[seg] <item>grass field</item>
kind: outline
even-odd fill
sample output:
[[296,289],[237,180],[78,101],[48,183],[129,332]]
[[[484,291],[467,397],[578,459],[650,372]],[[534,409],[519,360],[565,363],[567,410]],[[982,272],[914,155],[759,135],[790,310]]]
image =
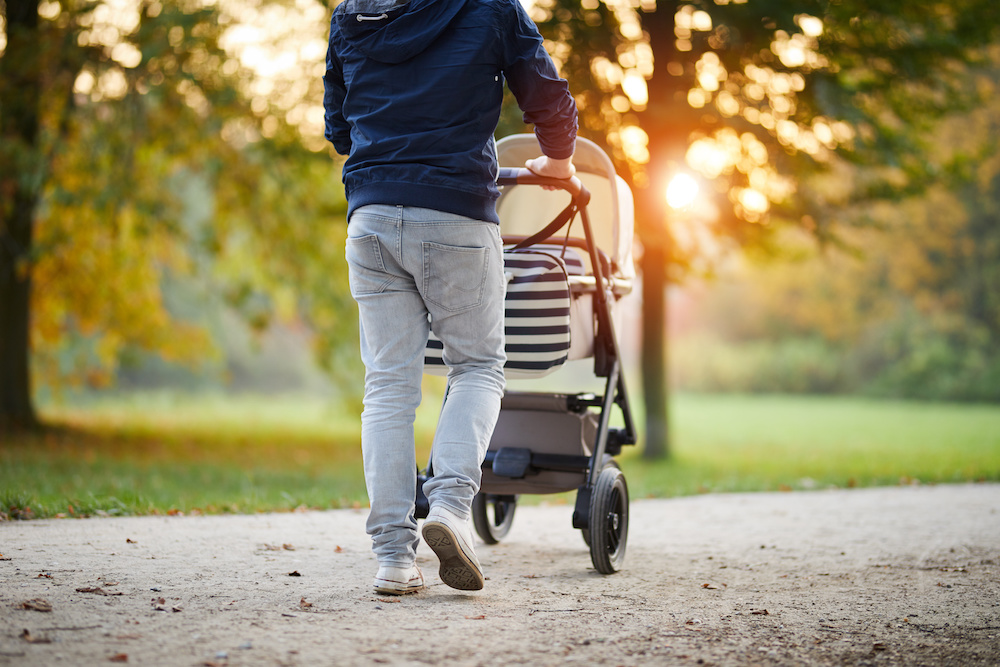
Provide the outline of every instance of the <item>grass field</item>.
[[686,495],[705,491],[720,492],[801,489],[860,486],[1000,480],[1000,406],[890,401],[845,397],[715,395],[681,395],[672,402],[674,457],[668,462],[647,466],[630,465],[631,457],[624,458],[624,468],[635,481],[633,495]]
[[[86,408],[52,408],[43,413],[55,428],[43,433],[0,440],[0,510],[10,518],[166,513],[248,512],[358,506],[366,504],[358,441],[360,431],[356,412],[310,397],[185,396],[174,394],[140,394],[90,401]],[[639,451],[629,448],[620,459],[633,498],[685,495],[698,493],[1000,480],[1000,406],[881,401],[840,397],[679,395],[671,402],[673,458],[652,463],[642,460]],[[418,416],[418,462],[425,463],[436,415],[432,399]]]

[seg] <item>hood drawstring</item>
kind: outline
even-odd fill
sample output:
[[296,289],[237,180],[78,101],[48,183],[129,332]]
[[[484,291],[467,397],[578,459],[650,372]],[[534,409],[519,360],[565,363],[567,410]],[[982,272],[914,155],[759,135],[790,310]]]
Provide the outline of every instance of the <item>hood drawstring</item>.
[[357,22],[368,21],[379,21],[388,18],[388,13],[382,13],[381,15],[375,16],[367,16],[359,14],[357,16]]

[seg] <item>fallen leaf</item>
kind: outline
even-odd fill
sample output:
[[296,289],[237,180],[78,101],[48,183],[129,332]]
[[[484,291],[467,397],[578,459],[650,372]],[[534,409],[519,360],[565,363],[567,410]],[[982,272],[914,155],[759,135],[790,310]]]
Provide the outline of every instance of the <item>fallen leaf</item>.
[[701,588],[711,590],[717,590],[717,587],[709,583],[705,583],[703,584],[702,584]]
[[473,620],[485,620],[486,616],[482,614],[474,616],[465,616],[466,619]]
[[127,538],[126,541],[126,543],[131,544],[137,544],[137,541],[130,539],[132,538]]
[[313,606],[313,604],[309,602],[303,597],[300,600],[299,604],[299,608],[303,610],[304,610]]
[[115,662],[128,662],[128,655],[124,653],[119,653],[110,657],[108,661]]
[[876,651],[882,651],[887,650],[888,646],[885,644],[881,642],[876,642],[873,646],[873,650]]
[[530,578],[532,579],[541,577],[539,576],[541,575],[533,574],[529,574],[525,575],[521,575],[523,579],[524,578]]
[[768,610],[766,609],[762,609],[760,610],[752,610],[750,613],[753,615],[770,615]]
[[282,545],[282,549],[290,551],[294,551],[295,547],[291,544],[290,543],[286,543]]
[[153,606],[154,610],[161,611],[166,611],[166,601],[164,597],[150,599]]
[[264,545],[263,543],[263,549],[269,551],[281,551],[282,547],[277,545],[273,545],[265,543]]
[[171,607],[171,611],[176,613],[182,611],[182,607],[178,606],[180,605],[176,605]]
[[343,551],[342,547],[338,545],[337,545],[334,550],[335,553],[342,553]]
[[21,636],[26,642],[31,643],[35,643],[39,644],[44,643],[50,643],[53,641],[47,637],[43,636],[38,636],[32,635],[28,629],[24,629]]
[[51,574],[47,573],[41,573],[37,575],[37,578],[43,578],[52,579],[53,577]]
[[85,593],[89,593],[106,596],[119,596],[124,594],[121,592],[109,592],[99,587],[84,587],[75,589],[78,592]]
[[297,570],[288,573],[288,576],[296,577],[300,577],[302,576]]
[[46,600],[39,598],[23,601],[20,606],[24,609],[42,612],[51,612],[53,608],[51,603]]
[[171,509],[167,511],[167,515],[170,516],[182,516],[185,514],[181,511],[176,509]]

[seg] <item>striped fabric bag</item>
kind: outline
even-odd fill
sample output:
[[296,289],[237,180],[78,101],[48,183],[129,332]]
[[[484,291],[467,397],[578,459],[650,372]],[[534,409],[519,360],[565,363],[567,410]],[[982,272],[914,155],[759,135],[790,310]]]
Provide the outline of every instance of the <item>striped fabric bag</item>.
[[[560,255],[564,253],[561,247],[535,246],[529,249],[504,251],[504,262],[507,287],[505,306],[505,346],[508,359],[504,370],[507,378],[525,378],[542,376],[561,366],[567,359],[571,344],[570,327],[571,298],[568,274],[583,274],[583,264],[575,253],[566,253],[566,262]],[[425,354],[425,373],[447,375],[447,369],[442,358],[444,344],[431,332]]]

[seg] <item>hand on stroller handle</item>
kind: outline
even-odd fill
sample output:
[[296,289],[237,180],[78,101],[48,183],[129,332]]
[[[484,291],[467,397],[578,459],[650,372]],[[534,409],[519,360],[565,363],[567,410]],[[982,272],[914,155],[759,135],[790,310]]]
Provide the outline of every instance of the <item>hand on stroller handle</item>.
[[584,206],[589,202],[590,193],[576,176],[566,179],[559,179],[540,176],[526,168],[505,168],[499,168],[499,173],[496,184],[500,186],[515,185],[529,185],[550,186],[567,191],[580,206]]

